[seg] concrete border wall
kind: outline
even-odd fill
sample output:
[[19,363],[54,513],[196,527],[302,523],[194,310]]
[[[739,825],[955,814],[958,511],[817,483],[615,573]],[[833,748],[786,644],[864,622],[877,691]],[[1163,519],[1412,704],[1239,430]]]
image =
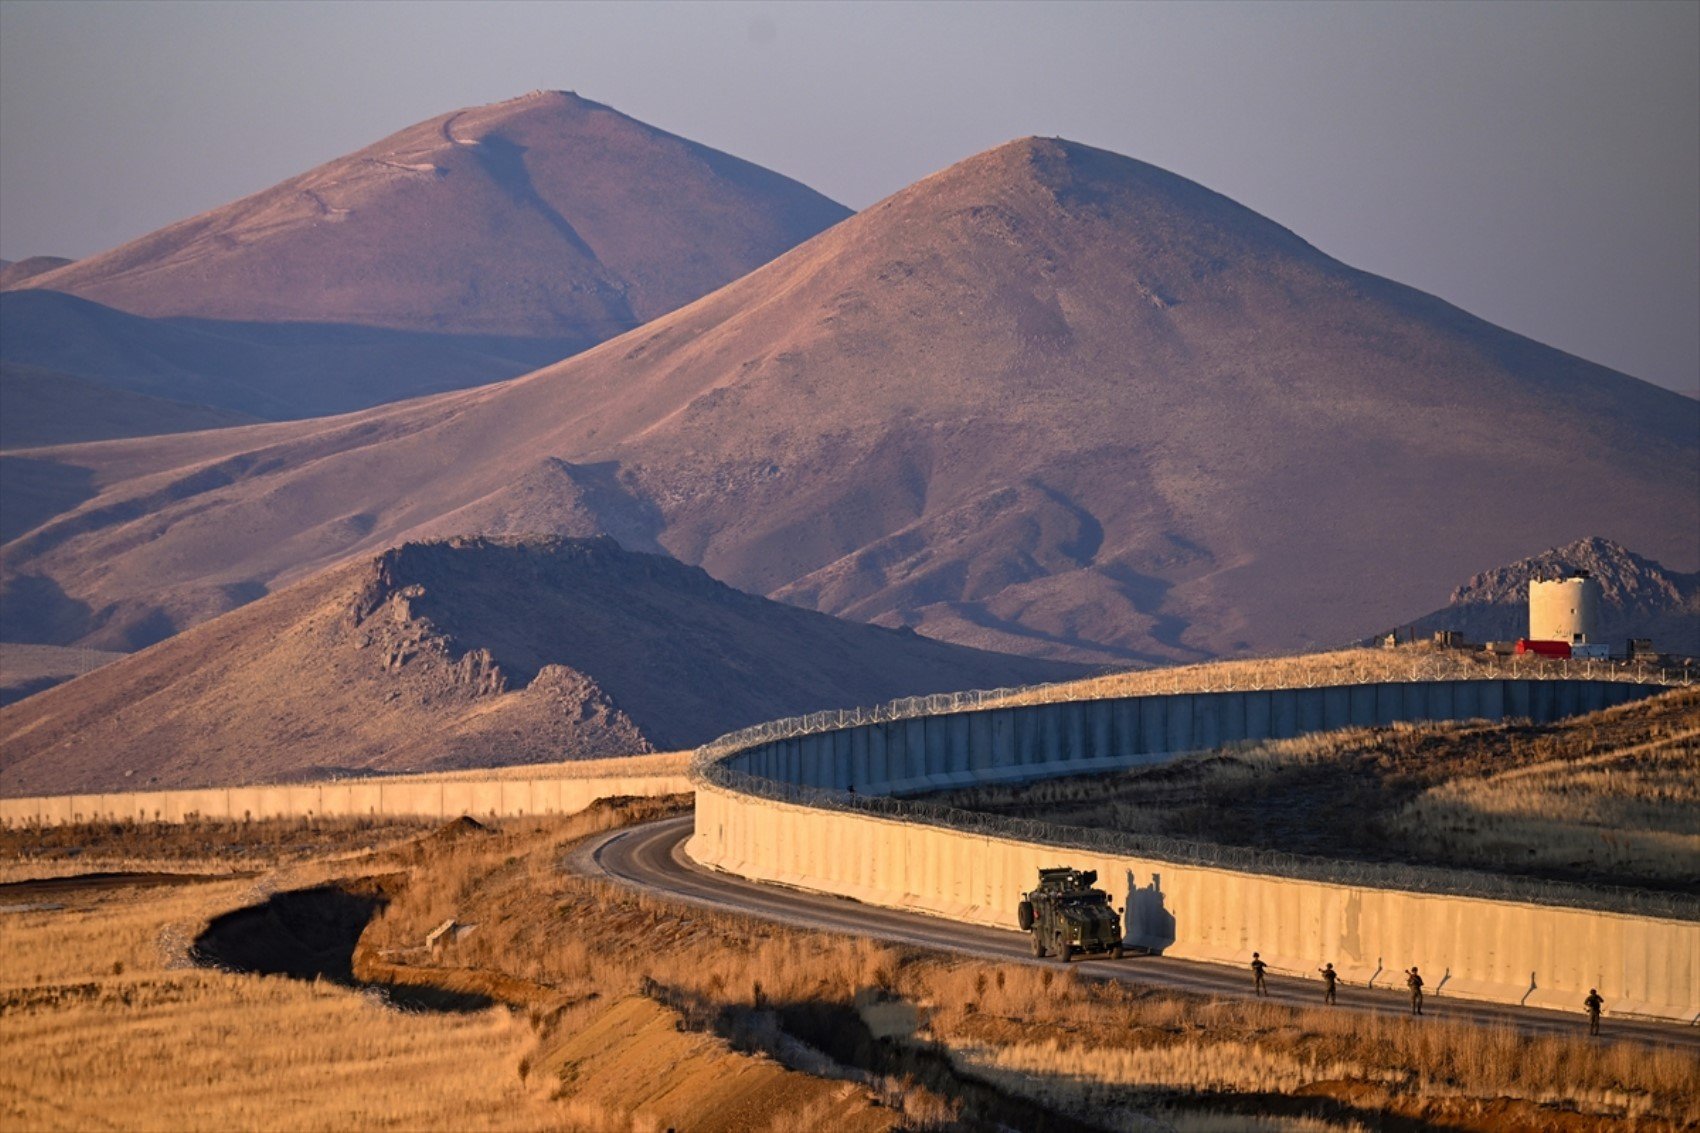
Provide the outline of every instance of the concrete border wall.
[[1185,958],[1242,964],[1258,949],[1276,970],[1313,978],[1317,966],[1332,961],[1349,983],[1402,986],[1404,968],[1421,966],[1432,994],[1579,1011],[1589,988],[1598,986],[1611,1012],[1700,1021],[1700,923],[1496,899],[1430,894],[1245,872],[1047,845],[850,810],[826,810],[744,793],[713,780],[717,768],[784,784],[871,795],[899,795],[968,784],[1038,779],[1130,767],[1225,744],[1404,721],[1525,718],[1544,723],[1656,694],[1664,687],[1615,681],[1509,680],[1392,683],[1301,689],[1160,695],[1031,705],[881,721],[763,741],[720,755],[697,773],[696,829],[686,853],[703,864],[748,877],[981,924],[1014,928],[1016,904],[1040,867],[1065,863],[1097,870],[1126,912],[1129,943]]
[[461,777],[438,779],[346,780],[330,782],[167,791],[128,792],[0,799],[0,824],[6,827],[123,820],[177,822],[192,818],[234,820],[298,817],[414,816],[446,819],[466,815],[477,817],[510,817],[541,814],[572,814],[587,808],[598,799],[620,796],[653,796],[692,792],[693,786],[686,774],[472,779]]
[[903,795],[967,785],[1018,781],[1117,770],[1235,742],[1279,739],[1354,726],[1383,726],[1399,722],[1524,718],[1543,724],[1663,692],[1664,687],[1617,681],[1500,679],[1423,681],[1254,691],[1180,693],[1027,705],[867,723],[759,743],[717,760],[727,769],[790,784],[879,795]]
[[842,895],[873,905],[910,910],[977,924],[1014,929],[1017,904],[1041,867],[1062,864],[1095,870],[1116,904],[1127,909],[1126,938],[1135,945],[1182,958],[1245,965],[1257,949],[1275,971],[1311,978],[1324,962],[1333,962],[1348,985],[1403,988],[1403,969],[1419,965],[1431,994],[1580,1012],[1589,988],[1598,987],[1609,1011],[1693,1022],[1700,1018],[1700,924],[1529,904],[1354,887],[1068,850],[846,811],[826,811],[749,796],[703,783],[697,790],[696,830],[686,852],[700,863],[745,877]]

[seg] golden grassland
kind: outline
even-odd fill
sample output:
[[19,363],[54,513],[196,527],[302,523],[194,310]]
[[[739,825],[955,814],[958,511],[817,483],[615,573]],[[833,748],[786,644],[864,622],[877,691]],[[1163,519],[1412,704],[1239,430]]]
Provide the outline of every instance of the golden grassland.
[[1273,688],[1354,684],[1387,680],[1510,677],[1551,667],[1542,659],[1497,656],[1480,651],[1438,649],[1420,644],[1395,648],[1352,648],[1305,654],[1226,660],[1117,672],[1015,693],[999,703],[1013,705],[1059,700],[1092,699],[1230,688]]
[[[1524,1036],[1509,1030],[1211,998],[1088,979],[1065,967],[978,962],[680,906],[565,870],[572,848],[590,833],[681,809],[682,800],[629,800],[569,818],[510,820],[489,829],[464,820],[429,834],[346,831],[321,860],[284,856],[260,879],[0,898],[0,903],[62,903],[64,908],[0,912],[0,1021],[9,1055],[0,1068],[0,1124],[10,1128],[349,1128],[784,1129],[977,1128],[994,1119],[1020,1129],[1343,1129],[1429,1122],[1461,1129],[1675,1128],[1700,1121],[1700,1077],[1692,1055],[1626,1041]],[[189,946],[219,914],[355,876],[384,899],[346,958],[361,987],[191,967]],[[484,996],[497,1005],[458,1012],[413,1012],[387,1007],[372,985]],[[230,824],[226,858],[254,860],[239,844],[254,831]],[[426,947],[427,935],[450,919],[463,928]],[[118,849],[136,853],[147,827]]]
[[247,882],[210,882],[168,890],[117,890],[88,905],[3,915],[5,941],[0,950],[0,1015],[8,1055],[0,1061],[0,1125],[13,1129],[295,1129],[540,1128],[553,1121],[546,1091],[529,1088],[515,1072],[533,1038],[523,1019],[501,1009],[465,1015],[400,1013],[371,996],[323,983],[232,974],[188,966],[185,946],[209,915],[253,897]]
[[1451,780],[1428,789],[1393,814],[1389,824],[1423,857],[1436,858],[1455,852],[1505,868],[1515,862],[1522,868],[1557,874],[1584,860],[1601,876],[1663,880],[1700,887],[1700,719],[1693,728],[1626,748],[1553,759],[1479,778]]
[[936,796],[950,805],[1085,826],[1340,857],[1483,869],[1585,883],[1686,889],[1700,883],[1700,689],[1690,688],[1553,724],[1458,722],[1359,728],[1229,748],[1123,773],[1050,780],[1025,785],[966,788]]
[[[676,1011],[632,991],[611,1006],[611,1020],[586,1015],[576,1046],[551,1053],[553,1076],[529,1072],[539,1058],[539,1018],[524,995],[476,1011],[399,1011],[376,989],[211,969],[191,962],[194,940],[218,914],[258,903],[277,890],[307,890],[346,873],[352,854],[396,883],[398,866],[427,865],[414,824],[391,829],[351,821],[319,823],[328,853],[319,859],[299,857],[293,836],[307,824],[227,824],[225,859],[270,861],[275,868],[261,880],[207,878],[180,884],[14,892],[0,896],[0,1024],[8,1054],[0,1068],[0,1127],[11,1129],[569,1129],[586,1131],[664,1129],[699,1102],[721,1112],[725,1123],[696,1116],[689,1127],[710,1131],[789,1129],[795,1112],[833,1115],[819,1126],[869,1131],[892,1127],[895,1112],[855,1083],[814,1079],[767,1058],[738,1053],[722,1037],[681,1027]],[[133,860],[179,864],[188,845],[182,827],[133,827],[114,839],[82,855],[85,864],[109,869]],[[150,832],[164,844],[139,854]],[[612,1029],[626,1033],[623,1048],[607,1039]],[[212,827],[203,823],[195,836],[204,844]]]

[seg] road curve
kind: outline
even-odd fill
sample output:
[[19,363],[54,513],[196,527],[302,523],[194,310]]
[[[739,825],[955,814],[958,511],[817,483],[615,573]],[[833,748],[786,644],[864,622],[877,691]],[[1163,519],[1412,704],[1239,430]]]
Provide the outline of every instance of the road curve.
[[[867,905],[845,898],[759,883],[701,867],[684,856],[684,844],[693,830],[693,815],[617,829],[589,841],[568,858],[569,868],[586,875],[601,875],[642,891],[699,906],[759,917],[792,926],[883,940],[988,960],[1026,964],[1057,964],[1032,958],[1027,936],[1013,929],[1000,930]],[[1120,961],[1082,960],[1072,965],[1080,975],[1231,998],[1249,999],[1249,972],[1228,966],[1155,956],[1133,956]],[[1460,1000],[1432,994],[1425,1001],[1425,1017],[1512,1028],[1533,1035],[1578,1035],[1586,1031],[1583,1015]],[[1606,1035],[1700,1051],[1700,1027],[1642,1019],[1608,1019],[1603,1024]],[[1338,1011],[1408,1016],[1410,1002],[1404,992],[1342,985]],[[1321,1006],[1321,982],[1273,976],[1268,981],[1270,1002],[1309,1007]]]

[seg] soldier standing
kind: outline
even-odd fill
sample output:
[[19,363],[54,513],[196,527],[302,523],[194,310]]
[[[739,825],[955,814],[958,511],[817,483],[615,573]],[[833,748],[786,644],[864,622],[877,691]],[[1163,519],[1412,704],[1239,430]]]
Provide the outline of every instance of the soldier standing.
[[1337,974],[1331,961],[1319,970],[1325,985],[1324,1003],[1332,1006],[1336,1001],[1336,992]]
[[1591,988],[1588,996],[1585,1000],[1585,1004],[1589,1017],[1589,1033],[1591,1037],[1600,1034],[1600,1019],[1604,1001],[1595,988]]
[[1424,982],[1418,971],[1418,967],[1414,966],[1407,973],[1407,985],[1410,990],[1412,1006],[1412,1014],[1419,1016],[1423,1014],[1422,1006]]
[[1253,971],[1255,995],[1264,996],[1268,995],[1265,984],[1266,963],[1261,960],[1259,952],[1254,952],[1250,967]]

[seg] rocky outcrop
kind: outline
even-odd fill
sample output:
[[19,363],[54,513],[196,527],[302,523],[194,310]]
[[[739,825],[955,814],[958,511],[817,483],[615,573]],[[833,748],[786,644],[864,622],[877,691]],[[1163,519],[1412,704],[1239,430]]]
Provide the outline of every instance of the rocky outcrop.
[[1600,640],[1620,646],[1629,638],[1651,638],[1658,650],[1691,656],[1700,655],[1700,573],[1675,572],[1608,539],[1589,537],[1474,576],[1454,590],[1447,606],[1415,620],[1412,625],[1419,633],[1455,629],[1473,641],[1510,640],[1528,635],[1528,585],[1531,580],[1560,578],[1576,571],[1585,571],[1601,585]]

